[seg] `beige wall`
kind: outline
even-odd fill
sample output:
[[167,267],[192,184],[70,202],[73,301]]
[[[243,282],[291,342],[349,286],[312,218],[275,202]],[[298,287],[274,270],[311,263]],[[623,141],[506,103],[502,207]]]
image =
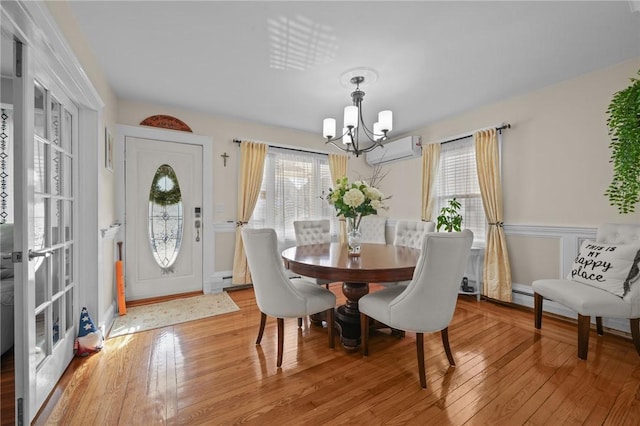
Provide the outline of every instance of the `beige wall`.
[[529,285],[533,280],[544,278],[557,278],[560,274],[560,270],[561,242],[559,238],[550,238],[532,237],[516,235],[509,235],[507,238],[507,246],[512,274],[512,282]]
[[[507,121],[512,127],[503,133],[503,155],[502,166],[503,180],[504,220],[506,224],[516,224],[595,227],[604,222],[640,223],[640,209],[634,214],[620,216],[603,195],[612,177],[605,112],[614,93],[628,86],[630,78],[635,76],[640,66],[640,57],[632,60],[533,92],[479,108],[464,114],[426,126],[410,134],[422,135],[423,143],[434,142],[444,138]],[[416,200],[420,199],[421,184],[419,179],[420,159],[415,159],[390,165],[385,185],[389,188],[406,188],[403,192],[394,191],[389,215],[394,218],[409,215],[418,217],[420,212]]]
[[[606,110],[614,93],[628,86],[630,78],[635,76],[640,66],[640,57],[635,59],[536,91],[482,107],[464,114],[431,124],[410,134],[423,136],[423,143],[435,142],[444,138],[503,122],[511,123],[512,127],[503,133],[502,158],[504,221],[506,225],[522,225],[584,227],[594,228],[605,222],[626,223],[640,223],[640,207],[635,214],[620,215],[603,194],[610,183],[612,171],[606,121]],[[507,241],[514,283],[529,285],[536,278],[559,278],[561,251],[558,241],[537,236],[508,236]],[[389,171],[382,190],[393,195],[389,217],[419,217],[420,209],[416,201],[420,199],[420,158],[388,166]],[[405,188],[402,192],[387,188]]]

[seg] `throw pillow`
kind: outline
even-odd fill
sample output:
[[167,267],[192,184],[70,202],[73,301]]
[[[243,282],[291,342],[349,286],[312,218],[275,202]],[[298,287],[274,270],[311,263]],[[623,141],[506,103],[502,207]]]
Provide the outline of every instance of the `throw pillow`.
[[616,245],[585,241],[581,246],[579,253],[567,278],[578,282],[596,287],[622,297],[629,291],[630,285],[636,281],[640,275],[637,264],[640,260],[640,245],[632,244],[620,244]]

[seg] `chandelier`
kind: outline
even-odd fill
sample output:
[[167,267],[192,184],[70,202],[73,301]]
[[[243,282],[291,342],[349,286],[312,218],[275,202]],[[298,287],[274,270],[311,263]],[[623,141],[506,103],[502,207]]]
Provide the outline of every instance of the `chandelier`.
[[[336,136],[336,120],[332,118],[326,118],[323,122],[323,135],[326,139],[325,144],[330,143],[342,151],[353,154],[357,157],[363,153],[371,151],[376,148],[383,146],[382,142],[388,138],[388,134],[392,129],[392,111],[388,110],[379,112],[378,117],[378,121],[374,123],[372,129],[368,128],[363,121],[362,104],[365,92],[360,89],[360,85],[365,82],[365,76],[361,75],[355,75],[348,80],[357,88],[351,93],[352,105],[344,107],[344,118],[343,122],[344,126],[341,134]],[[359,138],[361,133],[369,140],[365,142],[366,146],[362,146]],[[335,143],[341,140],[342,144]]]

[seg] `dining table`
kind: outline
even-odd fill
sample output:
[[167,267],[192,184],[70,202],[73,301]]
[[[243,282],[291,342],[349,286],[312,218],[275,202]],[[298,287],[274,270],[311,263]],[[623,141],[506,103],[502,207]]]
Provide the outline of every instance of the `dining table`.
[[358,307],[358,300],[369,292],[369,283],[390,283],[411,280],[420,254],[420,250],[408,247],[385,244],[362,244],[359,256],[350,256],[346,243],[327,243],[292,247],[284,250],[282,256],[285,267],[295,273],[303,276],[328,280],[332,282],[342,282],[342,292],[347,302],[335,309],[335,321],[340,335],[342,346],[348,350],[357,350],[360,343],[360,313]]

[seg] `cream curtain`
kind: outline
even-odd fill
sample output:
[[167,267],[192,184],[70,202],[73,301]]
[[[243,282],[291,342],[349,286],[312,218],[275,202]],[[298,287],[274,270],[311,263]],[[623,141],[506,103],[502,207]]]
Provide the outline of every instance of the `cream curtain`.
[[[348,156],[340,154],[329,154],[328,159],[329,164],[332,183],[335,187],[336,180],[347,175],[347,168]],[[339,223],[341,228],[338,230],[339,242],[342,243],[346,243],[346,223],[343,217],[341,217]]]
[[436,179],[440,158],[441,145],[438,143],[433,143],[422,146],[422,210],[421,219],[424,221],[430,221],[433,219],[434,195],[434,184]]
[[249,221],[257,201],[260,191],[262,181],[264,164],[267,151],[267,145],[259,143],[249,142],[243,141],[240,146],[240,167],[238,196],[236,238],[233,268],[232,284],[247,284],[252,282],[250,272],[248,267],[241,234],[241,228]]
[[478,177],[485,213],[489,227],[487,233],[483,276],[484,282],[483,293],[488,297],[502,301],[511,302],[512,287],[510,265],[507,251],[506,240],[503,227],[503,209],[497,133],[495,128],[474,133]]

